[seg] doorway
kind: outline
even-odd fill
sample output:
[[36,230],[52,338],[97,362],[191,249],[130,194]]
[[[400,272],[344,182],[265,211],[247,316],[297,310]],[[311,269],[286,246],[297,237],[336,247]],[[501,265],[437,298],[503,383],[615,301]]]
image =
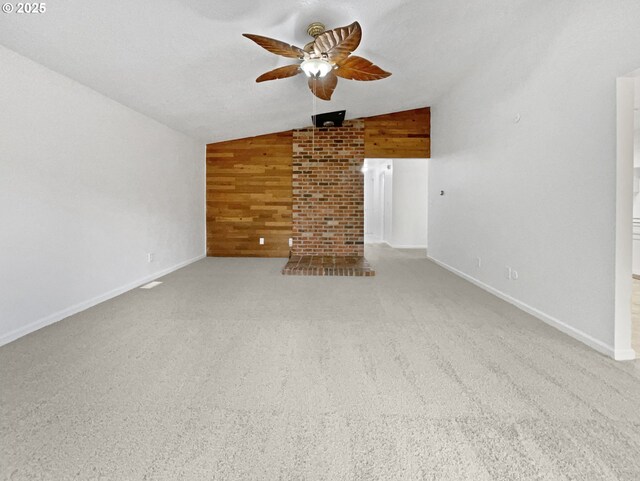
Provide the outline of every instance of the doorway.
[[365,188],[364,192],[365,244],[386,244],[392,248],[413,249],[427,249],[428,201],[428,159],[366,159],[363,168]]

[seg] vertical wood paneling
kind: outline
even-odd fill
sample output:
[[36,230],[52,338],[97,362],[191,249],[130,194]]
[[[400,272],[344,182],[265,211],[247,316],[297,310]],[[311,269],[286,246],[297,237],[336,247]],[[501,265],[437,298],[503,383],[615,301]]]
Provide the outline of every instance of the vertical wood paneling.
[[[207,252],[209,256],[279,257],[289,257],[288,241],[292,232],[292,131],[207,145]],[[259,245],[259,237],[265,237],[265,245]]]
[[430,108],[422,108],[365,118],[365,157],[370,158],[430,158]]

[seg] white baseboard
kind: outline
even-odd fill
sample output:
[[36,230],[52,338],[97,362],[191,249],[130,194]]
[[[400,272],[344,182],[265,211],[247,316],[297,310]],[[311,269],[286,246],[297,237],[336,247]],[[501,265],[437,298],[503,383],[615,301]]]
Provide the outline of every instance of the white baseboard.
[[529,305],[510,296],[475,278],[432,257],[426,256],[433,262],[460,277],[468,281],[537,318],[575,339],[580,341],[599,352],[616,360],[631,360],[636,358],[635,351],[631,349],[625,350],[615,350],[612,346],[608,345],[577,329]]
[[158,278],[166,275],[190,264],[206,257],[206,253],[193,258],[139,279],[83,302],[74,305],[32,322],[27,325],[0,336],[0,346],[5,345],[17,339],[49,325],[99,304]]
[[392,244],[388,242],[387,243],[388,245],[393,248],[400,249],[427,249],[427,245],[406,245]]

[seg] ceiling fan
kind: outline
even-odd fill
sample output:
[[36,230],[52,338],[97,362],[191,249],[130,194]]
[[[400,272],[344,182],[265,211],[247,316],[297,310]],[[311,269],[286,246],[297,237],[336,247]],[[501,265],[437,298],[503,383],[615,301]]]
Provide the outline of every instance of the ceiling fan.
[[315,39],[302,48],[291,45],[281,41],[258,35],[248,34],[242,34],[270,52],[284,57],[302,60],[301,63],[280,67],[265,73],[257,78],[255,82],[260,82],[291,77],[304,72],[308,78],[309,87],[314,95],[323,100],[330,100],[338,81],[338,77],[351,80],[368,81],[383,79],[391,75],[367,59],[350,54],[357,48],[360,43],[362,32],[360,24],[356,21],[350,25],[326,31],[324,25],[318,22],[310,24],[306,32]]

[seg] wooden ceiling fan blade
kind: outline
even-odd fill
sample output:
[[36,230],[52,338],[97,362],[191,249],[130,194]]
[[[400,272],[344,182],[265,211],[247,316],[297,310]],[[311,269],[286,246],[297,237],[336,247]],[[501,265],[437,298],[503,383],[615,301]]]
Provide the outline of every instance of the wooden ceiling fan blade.
[[301,72],[300,66],[297,64],[291,65],[277,68],[263,74],[256,79],[256,82],[261,82],[279,79],[291,77],[296,75]]
[[244,37],[248,38],[266,50],[270,52],[284,57],[301,59],[305,57],[305,52],[300,48],[281,41],[258,35],[250,34],[243,34]]
[[362,35],[361,25],[357,21],[346,27],[340,27],[320,34],[314,41],[314,51],[316,55],[326,54],[333,63],[338,63],[348,57],[359,46]]
[[391,73],[385,71],[367,59],[357,56],[349,56],[334,69],[335,75],[346,79],[362,81],[370,81],[383,79],[389,77]]
[[308,81],[309,88],[314,95],[319,98],[327,101],[331,100],[332,95],[337,85],[338,78],[331,72],[324,77],[310,77]]

